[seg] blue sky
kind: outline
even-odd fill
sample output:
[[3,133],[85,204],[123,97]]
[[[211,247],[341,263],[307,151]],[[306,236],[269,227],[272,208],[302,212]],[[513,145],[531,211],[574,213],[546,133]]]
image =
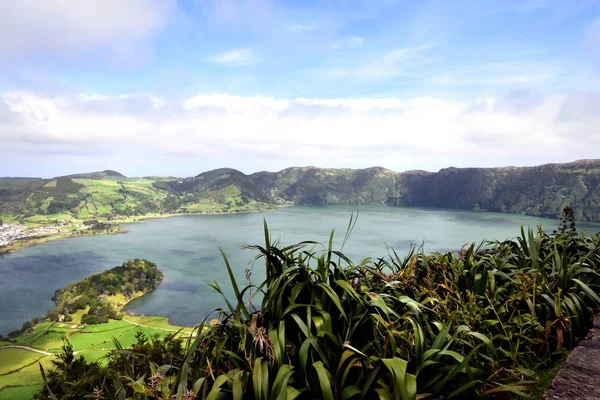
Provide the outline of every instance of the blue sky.
[[250,172],[302,165],[355,168],[379,165],[398,170],[417,169],[435,170],[447,166],[529,165],[597,157],[600,146],[600,1],[588,0],[455,1],[372,1],[171,0],[115,0],[70,2],[55,0],[25,0],[0,4],[0,175],[49,176],[80,171],[110,168],[131,175],[164,174],[187,176],[225,165]]

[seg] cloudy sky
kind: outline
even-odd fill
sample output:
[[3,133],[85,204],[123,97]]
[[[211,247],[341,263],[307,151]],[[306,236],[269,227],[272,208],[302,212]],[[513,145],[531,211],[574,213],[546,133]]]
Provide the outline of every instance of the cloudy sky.
[[0,0],[0,176],[48,176],[112,168],[131,176],[159,174],[185,176],[224,166],[250,172],[308,165],[358,168],[378,165],[400,171],[412,169],[438,170],[443,167],[526,165],[600,157],[600,0],[444,1],[360,0],[286,1],[264,0]]

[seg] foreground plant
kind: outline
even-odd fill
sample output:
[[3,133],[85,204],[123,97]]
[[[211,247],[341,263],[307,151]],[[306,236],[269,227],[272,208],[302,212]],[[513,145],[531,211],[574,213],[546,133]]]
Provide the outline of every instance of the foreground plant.
[[[235,300],[224,297],[226,307],[207,329],[199,329],[197,337],[186,344],[185,355],[168,365],[144,364],[120,373],[105,371],[111,378],[98,384],[104,398],[133,398],[272,399],[401,399],[446,398],[526,395],[529,386],[537,382],[537,370],[565,348],[572,348],[589,328],[594,308],[600,307],[600,236],[579,235],[570,227],[549,236],[540,229],[523,231],[518,239],[466,246],[459,252],[425,254],[413,249],[404,260],[393,251],[387,258],[365,260],[356,265],[341,252],[333,249],[333,231],[326,248],[312,241],[285,246],[271,239],[265,222],[265,245],[250,247],[265,264],[267,278],[259,285],[239,286],[225,254],[223,258],[230,277]],[[253,308],[247,300],[262,295],[261,307]],[[219,293],[224,293],[217,282],[211,286]],[[351,219],[345,240],[356,222]],[[128,353],[133,363],[136,353]]]

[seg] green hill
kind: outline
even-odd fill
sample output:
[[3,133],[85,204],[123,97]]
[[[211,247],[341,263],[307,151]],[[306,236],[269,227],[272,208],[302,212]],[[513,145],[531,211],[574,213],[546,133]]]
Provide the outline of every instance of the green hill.
[[63,219],[114,218],[155,213],[213,213],[263,210],[282,205],[364,204],[497,211],[556,218],[567,204],[572,206],[579,221],[600,221],[600,160],[581,160],[563,164],[549,164],[533,167],[471,168],[446,168],[436,172],[416,171],[396,172],[380,167],[361,169],[330,169],[311,167],[295,167],[276,172],[260,172],[248,175],[231,168],[216,169],[188,178],[155,177],[128,178],[117,172],[108,170],[48,179],[24,178],[0,178],[0,216],[32,222],[40,220],[40,216],[49,219]]
[[119,172],[112,170],[105,170],[103,171],[99,171],[88,173],[83,173],[63,176],[59,178],[83,179],[95,179],[99,180],[104,179],[110,179],[121,180],[127,178]]
[[570,204],[575,212],[575,218],[579,221],[600,221],[600,160],[581,160],[563,164],[550,164],[533,167],[477,168],[449,168],[441,170],[437,173],[423,173],[401,174],[397,189],[398,195],[393,201],[395,205],[409,206],[451,208],[456,209],[474,209],[525,214],[529,215],[556,218],[564,207]]
[[194,177],[169,181],[158,181],[154,183],[154,187],[169,193],[169,198],[164,207],[172,212],[209,212],[220,211],[224,212],[231,211],[250,211],[256,209],[272,208],[272,200],[253,182],[252,178],[235,169],[223,168],[202,173]]
[[395,172],[378,167],[359,170],[306,168],[290,168],[276,173],[262,172],[251,175],[257,186],[270,196],[272,202],[312,205],[331,204],[382,204],[411,207],[430,207],[519,213],[537,216],[557,218],[565,205],[572,205],[576,219],[582,221],[600,221],[600,160],[581,160],[570,163],[545,165],[533,167],[471,168],[445,168],[436,173],[420,171]]
[[72,175],[67,177],[21,181],[18,185],[11,181],[0,180],[0,215],[23,219],[39,216],[44,216],[50,219],[59,219],[68,220],[72,218],[87,219],[85,218],[137,215],[160,210],[165,194],[154,188],[151,180],[126,178],[122,175],[108,171],[96,173]]

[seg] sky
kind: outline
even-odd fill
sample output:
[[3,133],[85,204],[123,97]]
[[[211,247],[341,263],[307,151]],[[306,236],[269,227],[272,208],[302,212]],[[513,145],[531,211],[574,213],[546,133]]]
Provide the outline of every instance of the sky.
[[421,169],[435,171],[445,167],[486,167],[564,162],[600,156],[600,0],[439,0],[294,0],[24,0],[0,2],[0,176],[53,176],[112,168],[129,176],[162,175],[189,176],[220,167],[236,168],[246,173],[308,165],[337,168],[381,166],[398,171]]

